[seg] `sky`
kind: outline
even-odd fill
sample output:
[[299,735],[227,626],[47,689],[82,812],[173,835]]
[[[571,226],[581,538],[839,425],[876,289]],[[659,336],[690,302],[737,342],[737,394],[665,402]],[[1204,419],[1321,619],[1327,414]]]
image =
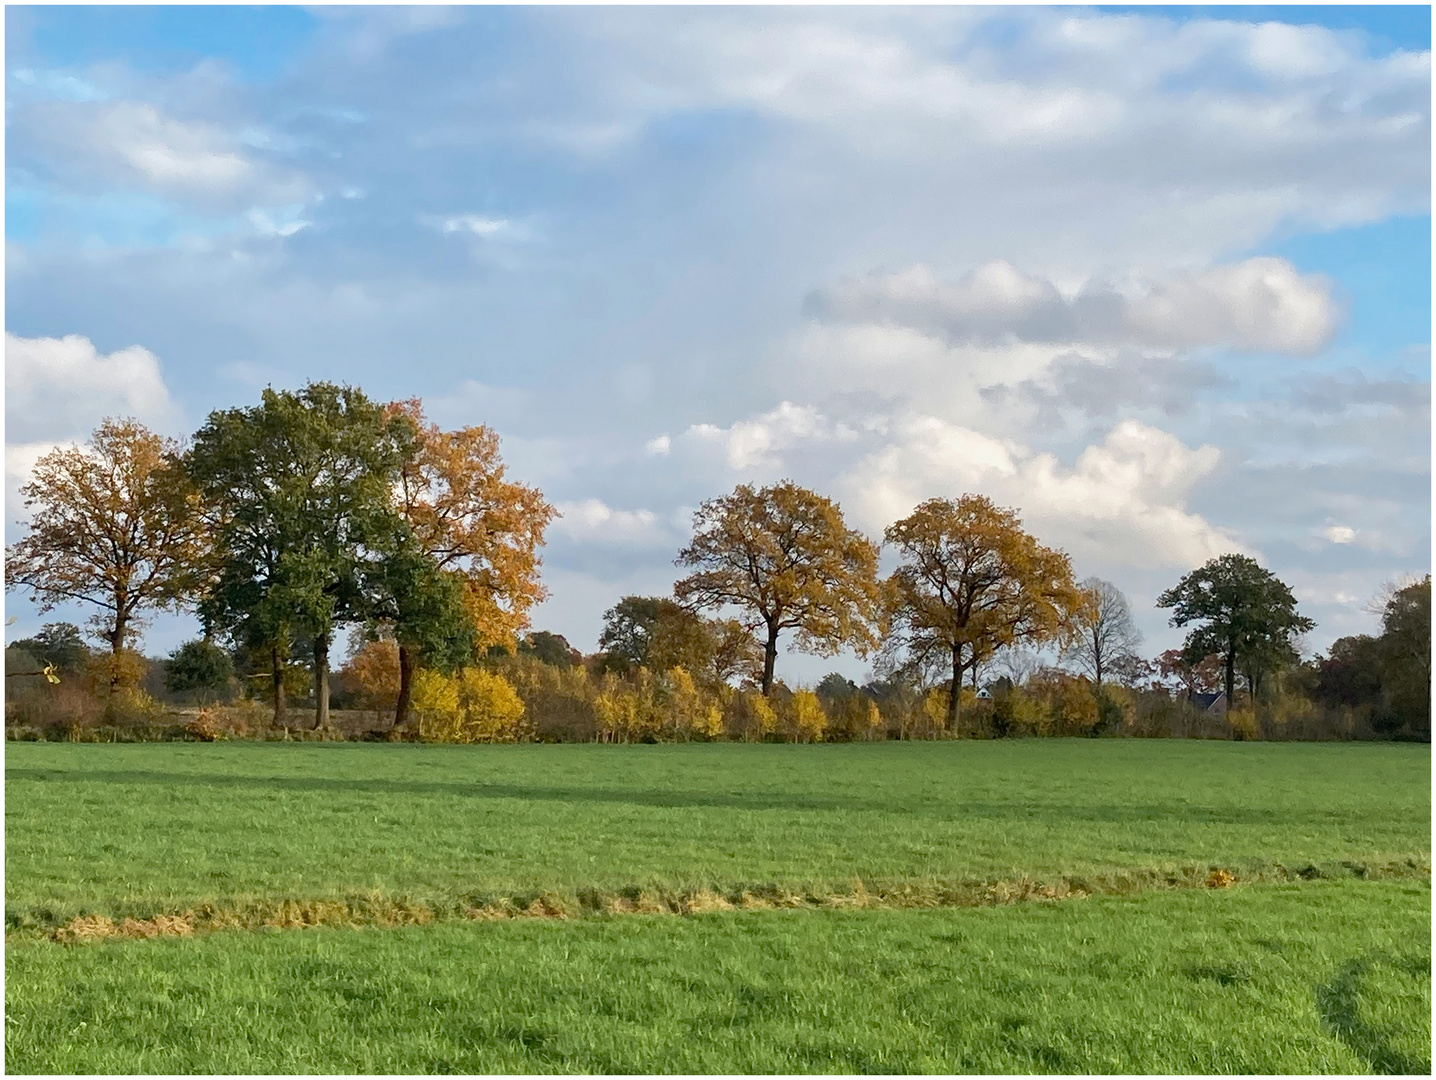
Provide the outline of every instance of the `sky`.
[[[1224,551],[1250,554],[1289,585],[1316,625],[1306,651],[1379,627],[1365,606],[1386,580],[1430,572],[1431,29],[1429,7],[164,8],[6,7],[6,541],[22,536],[20,486],[41,453],[83,440],[103,416],[128,415],[177,438],[193,432],[213,409],[257,403],[260,390],[324,379],[354,383],[379,400],[421,396],[433,421],[497,429],[511,477],[540,487],[562,515],[550,526],[535,624],[594,651],[604,611],[625,594],[666,594],[696,506],[741,484],[789,478],[839,500],[848,522],[874,538],[925,498],[977,492],[1018,510],[1026,529],[1127,593],[1150,656],[1181,641],[1154,599],[1187,572]],[[787,655],[778,673],[794,682],[868,671],[862,658]],[[5,598],[12,640],[79,609],[40,613],[19,591]],[[165,614],[149,626],[143,647],[160,655],[196,632],[192,617]]]

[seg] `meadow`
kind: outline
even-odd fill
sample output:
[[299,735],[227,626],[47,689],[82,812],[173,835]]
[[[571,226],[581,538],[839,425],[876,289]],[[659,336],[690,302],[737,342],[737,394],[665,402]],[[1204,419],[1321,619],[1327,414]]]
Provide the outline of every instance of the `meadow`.
[[[561,746],[383,746],[347,744],[8,744],[6,765],[7,1069],[16,1072],[127,1071],[800,1071],[1428,1071],[1430,1062],[1430,754],[1423,745],[1009,739],[938,744]],[[169,916],[194,936],[141,940],[84,931]]]

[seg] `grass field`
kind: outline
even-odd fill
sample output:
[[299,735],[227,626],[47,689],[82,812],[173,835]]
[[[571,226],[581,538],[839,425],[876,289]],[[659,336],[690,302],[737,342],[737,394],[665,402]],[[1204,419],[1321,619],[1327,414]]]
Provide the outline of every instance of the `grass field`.
[[[1425,746],[1027,740],[981,743],[826,746],[450,747],[334,745],[8,744],[6,765],[7,1061],[8,1071],[571,1071],[1430,1071],[1430,754]],[[57,945],[45,936],[82,915],[141,918],[185,911],[252,928],[189,937]],[[593,914],[696,893],[824,910],[717,911],[678,918]],[[288,909],[329,912],[338,923],[425,921],[396,929],[265,929]],[[463,917],[538,898],[547,912],[589,917],[474,922]],[[954,906],[1025,894],[1020,884],[1060,883],[1075,899],[981,907]],[[1236,877],[1235,887],[1174,889],[1221,867]]]

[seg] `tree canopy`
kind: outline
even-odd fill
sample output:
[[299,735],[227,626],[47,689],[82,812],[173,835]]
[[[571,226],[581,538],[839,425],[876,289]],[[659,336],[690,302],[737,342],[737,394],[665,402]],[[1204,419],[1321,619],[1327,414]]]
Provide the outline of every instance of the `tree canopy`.
[[1229,703],[1235,704],[1235,676],[1240,663],[1254,699],[1259,692],[1262,676],[1296,659],[1295,637],[1313,628],[1316,623],[1298,613],[1290,588],[1248,556],[1229,554],[1214,558],[1188,574],[1158,597],[1157,607],[1173,609],[1170,624],[1179,627],[1196,624],[1185,639],[1183,654],[1192,663],[1216,653],[1223,658],[1225,692]]
[[1100,686],[1106,676],[1135,659],[1143,637],[1134,622],[1127,598],[1115,584],[1099,578],[1089,577],[1078,584],[1085,601],[1076,613],[1071,636],[1063,652],[1064,657],[1074,662]]
[[207,625],[250,643],[267,645],[271,654],[275,720],[282,724],[285,712],[283,667],[293,634],[302,633],[313,642],[317,728],[326,722],[328,711],[328,653],[335,627],[367,617],[363,564],[375,539],[393,533],[392,489],[416,436],[411,422],[374,403],[356,388],[313,382],[297,392],[265,389],[260,406],[214,411],[197,434],[187,459],[187,469],[202,493],[218,556],[218,569],[201,609]]
[[83,447],[56,449],[40,458],[21,493],[31,514],[26,535],[6,550],[6,588],[30,588],[42,612],[73,599],[98,609],[93,625],[115,654],[122,652],[147,611],[178,608],[191,601],[204,579],[209,557],[208,536],[200,516],[198,494],[176,461],[180,446],[133,421],[106,419]]
[[878,545],[846,525],[837,503],[788,480],[762,488],[739,484],[731,494],[703,502],[693,517],[694,535],[675,563],[695,571],[673,586],[678,600],[702,608],[735,607],[747,628],[759,630],[765,648],[760,687],[765,696],[772,690],[779,635],[785,630],[795,630],[799,649],[829,656],[848,645],[862,655],[878,644],[874,624],[879,612],[880,589],[876,578]]
[[888,581],[888,600],[894,633],[915,664],[945,661],[952,677],[945,721],[951,731],[957,724],[963,671],[1002,648],[1056,639],[1067,629],[1085,601],[1074,583],[1069,559],[1064,553],[1045,547],[1023,529],[1014,510],[997,507],[986,496],[967,494],[956,500],[931,498],[886,530],[885,541],[897,548],[902,563]]

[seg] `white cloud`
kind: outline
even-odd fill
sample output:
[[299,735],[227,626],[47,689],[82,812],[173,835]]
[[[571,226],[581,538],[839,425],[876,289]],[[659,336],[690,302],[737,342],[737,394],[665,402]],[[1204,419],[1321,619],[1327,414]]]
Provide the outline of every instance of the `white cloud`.
[[550,531],[575,542],[626,547],[648,547],[671,542],[670,531],[654,512],[646,509],[630,510],[613,509],[600,499],[590,498],[579,501],[556,502],[555,506],[560,515],[550,526]]
[[725,428],[705,423],[691,426],[684,435],[692,442],[716,444],[723,449],[728,466],[735,470],[774,465],[782,451],[808,440],[830,440],[851,441],[857,434],[845,425],[832,423],[815,406],[797,405],[785,400],[776,408],[751,420],[740,420]]
[[5,334],[6,438],[17,444],[84,438],[107,416],[131,416],[151,426],[165,428],[175,421],[175,410],[155,355],[138,345],[101,355],[88,338],[74,334],[61,338],[27,338]]
[[265,164],[245,153],[241,138],[213,122],[174,119],[149,102],[114,101],[96,104],[43,103],[18,111],[14,122],[52,168],[81,186],[108,188],[114,186],[138,187],[210,206],[245,204],[275,205],[306,201],[313,191],[308,181],[297,173]]
[[522,225],[508,218],[470,213],[461,213],[449,215],[438,215],[420,214],[417,219],[420,223],[446,236],[474,237],[486,240],[522,241],[530,238],[529,231]]
[[1188,448],[1172,435],[1133,420],[1117,424],[1100,443],[1085,448],[1071,468],[1064,467],[1052,453],[1036,453],[931,416],[909,416],[894,424],[892,441],[848,470],[838,481],[844,503],[856,520],[875,534],[926,498],[936,496],[954,497],[968,491],[986,494],[1000,504],[1018,507],[1027,527],[1048,544],[1059,546],[1087,564],[1128,565],[1141,568],[1194,566],[1223,551],[1242,550],[1234,539],[1185,507],[1188,490],[1216,466],[1220,453],[1213,447]]
[[1064,295],[1052,281],[1024,273],[1005,261],[989,262],[954,282],[943,282],[929,266],[917,265],[900,272],[839,283],[810,297],[809,312],[832,322],[896,324],[939,336],[955,344],[998,345],[1016,342],[1174,348],[1217,344],[1306,354],[1326,344],[1335,330],[1338,314],[1325,280],[1299,274],[1288,262],[1274,258],[1253,258],[1238,264],[1173,275],[1162,281],[1140,284],[1125,294],[1102,282],[1089,282],[1071,296]]
[[665,456],[669,454],[671,450],[671,439],[667,434],[663,434],[645,442],[645,450],[647,454],[658,456]]
[[1356,530],[1344,525],[1333,525],[1323,530],[1322,535],[1333,544],[1350,544],[1356,539]]

